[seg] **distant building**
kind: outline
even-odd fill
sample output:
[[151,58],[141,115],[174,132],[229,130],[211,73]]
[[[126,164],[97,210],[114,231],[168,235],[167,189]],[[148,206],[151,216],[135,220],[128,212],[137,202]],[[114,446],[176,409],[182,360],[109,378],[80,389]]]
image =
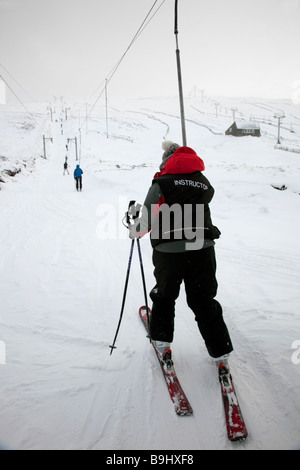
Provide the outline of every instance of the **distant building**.
[[260,137],[261,135],[260,128],[259,124],[253,121],[249,121],[239,120],[240,121],[235,121],[225,133],[227,135],[231,135],[239,137],[242,136],[253,136]]

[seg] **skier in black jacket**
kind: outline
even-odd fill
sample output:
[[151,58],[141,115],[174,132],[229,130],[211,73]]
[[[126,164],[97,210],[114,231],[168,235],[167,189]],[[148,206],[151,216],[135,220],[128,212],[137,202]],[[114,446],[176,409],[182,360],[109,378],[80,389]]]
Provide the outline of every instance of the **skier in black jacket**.
[[162,357],[170,360],[171,354],[170,344],[173,340],[175,311],[175,302],[179,295],[180,285],[184,281],[188,305],[194,313],[198,327],[211,357],[215,358],[217,363],[226,362],[229,354],[233,349],[229,333],[223,318],[222,307],[215,297],[217,293],[216,266],[214,239],[219,238],[220,232],[212,223],[209,204],[214,194],[214,189],[202,172],[205,168],[202,160],[192,148],[179,146],[168,141],[163,143],[164,154],[160,170],[155,176],[144,203],[141,216],[130,228],[130,238],[139,238],[150,232],[153,254],[154,274],[157,282],[150,294],[153,303],[150,321],[150,335]]

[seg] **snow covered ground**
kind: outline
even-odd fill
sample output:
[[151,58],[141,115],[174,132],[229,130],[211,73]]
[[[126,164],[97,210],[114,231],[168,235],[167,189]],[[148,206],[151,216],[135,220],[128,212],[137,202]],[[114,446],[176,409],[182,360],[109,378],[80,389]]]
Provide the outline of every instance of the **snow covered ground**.
[[[58,107],[51,122],[47,103],[34,105],[29,116],[18,106],[0,106],[0,176],[7,182],[1,183],[0,202],[0,299],[0,440],[5,447],[17,449],[190,450],[237,450],[295,449],[300,447],[300,339],[299,318],[300,296],[300,195],[300,154],[274,149],[277,139],[276,112],[283,111],[282,147],[300,149],[300,107],[287,101],[218,99],[219,105],[209,99],[190,98],[186,100],[186,112],[188,144],[205,160],[207,176],[216,191],[211,207],[214,222],[223,233],[216,246],[219,288],[218,294],[235,348],[231,361],[231,368],[249,434],[247,441],[233,445],[227,440],[221,398],[215,368],[206,351],[182,292],[177,304],[176,329],[173,352],[177,373],[194,410],[194,417],[179,417],[175,414],[155,357],[138,316],[138,307],[144,303],[138,256],[134,254],[124,315],[115,352],[110,356],[109,346],[113,340],[119,318],[130,246],[126,230],[120,223],[130,199],[142,202],[161,160],[161,144],[164,137],[181,143],[178,99],[163,98],[110,103],[107,135],[104,106],[93,109],[86,125],[83,121],[86,106],[69,102],[68,121]],[[229,138],[223,133],[232,123],[232,108],[237,108],[236,117],[261,121],[262,138]],[[148,292],[153,286],[150,240],[142,239],[141,244]],[[75,192],[72,174],[76,163],[74,140],[77,135],[79,158],[84,173],[82,193]],[[54,141],[47,141],[47,159],[42,158],[42,133]],[[62,175],[67,143],[70,175]],[[22,170],[13,177],[5,172],[12,169]],[[288,187],[285,191],[276,190],[271,185]]]

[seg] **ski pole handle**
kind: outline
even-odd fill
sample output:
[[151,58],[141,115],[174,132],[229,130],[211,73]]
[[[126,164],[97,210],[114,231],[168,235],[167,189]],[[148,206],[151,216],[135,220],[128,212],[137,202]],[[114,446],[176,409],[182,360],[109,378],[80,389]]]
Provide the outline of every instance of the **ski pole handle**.
[[129,202],[128,210],[125,215],[127,224],[128,227],[133,223],[131,222],[139,217],[140,210],[142,206],[134,201],[134,200]]

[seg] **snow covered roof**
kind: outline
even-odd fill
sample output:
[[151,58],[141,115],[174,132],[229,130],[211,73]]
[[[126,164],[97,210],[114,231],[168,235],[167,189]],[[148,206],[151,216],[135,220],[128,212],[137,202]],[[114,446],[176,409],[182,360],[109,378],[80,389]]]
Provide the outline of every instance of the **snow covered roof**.
[[239,120],[238,121],[237,119],[236,124],[237,129],[260,129],[260,125],[257,123],[253,121]]

